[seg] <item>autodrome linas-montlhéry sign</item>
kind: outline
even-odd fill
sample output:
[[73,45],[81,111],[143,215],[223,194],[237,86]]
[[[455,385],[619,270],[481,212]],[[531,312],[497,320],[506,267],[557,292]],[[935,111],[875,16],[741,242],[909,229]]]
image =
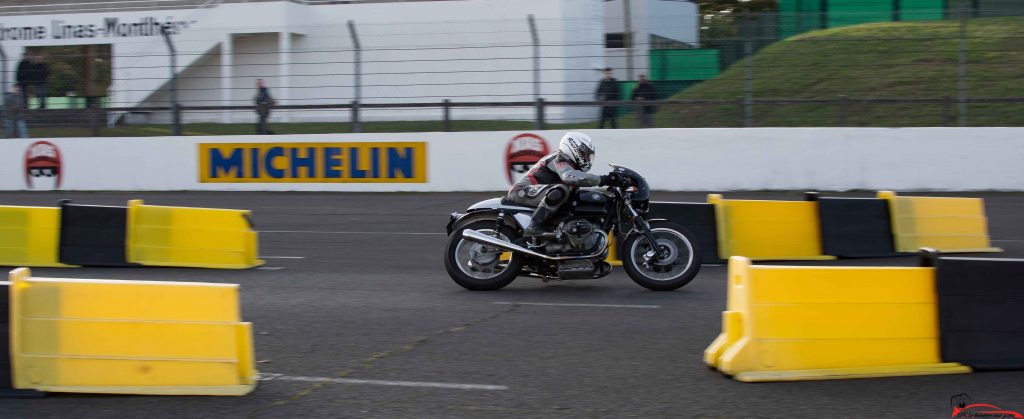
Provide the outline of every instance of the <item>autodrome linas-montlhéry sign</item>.
[[63,20],[51,20],[49,27],[43,25],[33,26],[10,26],[0,21],[0,41],[32,41],[50,39],[85,39],[101,37],[133,37],[160,36],[165,30],[172,34],[177,34],[196,22],[194,21],[175,20],[171,18],[161,19],[153,17],[146,17],[140,18],[135,21],[124,21],[117,17],[105,17],[101,24],[70,24]]
[[199,179],[201,183],[427,183],[426,142],[315,142],[308,143],[198,143],[199,163]]

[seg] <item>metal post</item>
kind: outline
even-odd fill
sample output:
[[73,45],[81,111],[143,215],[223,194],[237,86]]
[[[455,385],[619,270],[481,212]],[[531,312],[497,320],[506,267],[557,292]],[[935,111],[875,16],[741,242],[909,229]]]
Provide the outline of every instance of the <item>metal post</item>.
[[753,70],[752,66],[753,56],[753,42],[747,39],[744,44],[745,54],[746,55],[744,69],[745,74],[744,81],[744,127],[753,127],[753,119],[754,115],[753,102]]
[[442,131],[447,132],[451,131],[450,107],[451,101],[450,99],[444,99],[443,104],[443,114]]
[[180,108],[178,103],[177,70],[176,50],[170,36],[170,31],[165,28],[162,32],[163,37],[168,48],[170,56],[170,99],[172,111],[172,117],[171,136],[177,136],[181,135],[180,122]]
[[848,97],[845,95],[839,95],[838,127],[845,127],[847,123],[847,116],[848,112],[847,108],[848,104]]
[[828,18],[829,0],[820,0],[819,6],[820,14],[820,29],[825,29],[829,28],[829,16]]
[[6,129],[6,120],[7,116],[6,111],[6,95],[8,91],[8,57],[2,45],[0,45],[0,122],[3,126],[2,133],[0,133],[0,138],[7,138],[12,133],[8,133]]
[[892,21],[901,21],[901,0],[892,0]]
[[633,39],[631,17],[631,4],[630,0],[623,0],[623,8],[624,30],[623,35],[626,58],[626,80],[630,81],[634,80],[633,75],[634,66],[633,57]]
[[534,100],[536,101],[540,96],[540,82],[541,84],[540,75],[541,77],[540,68],[540,52],[539,37],[535,22],[534,14],[530,14],[528,17],[528,21],[531,34],[533,49],[533,80]]
[[958,70],[958,88],[959,110],[959,127],[966,127],[968,123],[968,119],[967,98],[968,94],[967,77],[967,69],[966,42],[967,34],[968,12],[966,4],[962,4],[960,10],[960,26]]
[[541,130],[545,129],[545,100],[542,98],[538,98],[536,101],[536,129]]
[[[227,34],[225,39],[221,41],[221,66],[220,70],[221,96],[221,102],[222,106],[230,106],[232,101],[233,87],[233,39],[231,34]],[[232,113],[228,110],[223,110],[221,114],[222,123],[227,124],[231,122]]]
[[352,40],[354,51],[354,97],[352,113],[352,132],[357,133],[361,132],[361,124],[359,120],[358,109],[361,102],[361,46],[353,20],[348,20],[348,26]]
[[942,107],[943,108],[942,119],[942,126],[947,127],[952,125],[952,106],[954,102],[953,98],[949,95],[945,95]]
[[354,133],[361,133],[361,127],[359,111],[359,100],[355,100],[351,102],[351,117],[350,115],[351,131]]
[[745,119],[746,121],[745,114],[746,114],[745,109],[745,97],[739,97],[736,99],[736,103],[739,117],[737,126],[742,128],[745,124]]

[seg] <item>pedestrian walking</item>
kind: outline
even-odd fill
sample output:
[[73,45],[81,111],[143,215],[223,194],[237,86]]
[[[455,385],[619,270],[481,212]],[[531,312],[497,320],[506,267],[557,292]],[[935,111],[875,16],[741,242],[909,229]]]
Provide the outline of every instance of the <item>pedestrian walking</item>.
[[276,103],[276,102],[271,95],[268,88],[264,84],[263,79],[256,79],[256,86],[258,90],[256,97],[254,99],[256,111],[258,115],[258,120],[256,132],[261,135],[274,134],[267,126],[267,121],[272,108]]
[[[653,84],[648,80],[644,74],[639,74],[638,83],[632,94],[632,100],[640,102],[653,101],[657,99],[656,91]],[[637,126],[640,128],[649,128],[653,127],[653,115],[656,111],[656,106],[650,105],[645,105],[636,110]]]
[[26,108],[20,85],[16,84],[5,94],[4,101],[5,114],[4,117],[4,129],[5,137],[10,138],[29,138],[28,128],[25,119],[25,110]]
[[[604,77],[599,83],[595,96],[596,100],[601,101],[616,101],[620,100],[620,91],[618,82],[613,76],[613,72],[611,68],[604,68]],[[598,128],[604,128],[605,122],[608,121],[611,128],[617,128],[617,121],[616,117],[617,111],[617,106],[602,106],[600,120]]]

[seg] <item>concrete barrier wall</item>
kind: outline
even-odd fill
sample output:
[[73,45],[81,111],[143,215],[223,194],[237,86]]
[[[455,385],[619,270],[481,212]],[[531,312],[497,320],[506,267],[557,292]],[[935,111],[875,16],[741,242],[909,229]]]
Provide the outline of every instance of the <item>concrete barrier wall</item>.
[[[0,142],[0,190],[52,189],[83,190],[224,190],[323,191],[500,191],[508,188],[511,162],[523,165],[522,152],[554,150],[563,131],[536,131],[546,144],[511,143],[524,132],[492,132],[352,134],[255,136],[48,139],[45,144],[19,139]],[[1024,156],[1024,128],[759,128],[731,129],[582,130],[594,138],[599,152],[594,172],[604,172],[612,161],[643,173],[655,190],[892,190],[970,191],[975,190],[1024,191],[1024,171],[1019,168]],[[210,182],[210,164],[220,164],[220,174],[244,171],[245,179]],[[316,166],[309,172],[304,166],[295,170],[296,163]],[[248,165],[254,162],[259,171],[254,177]],[[314,152],[313,163],[301,161]],[[222,143],[233,144],[226,147],[210,147]],[[410,146],[412,155],[401,154]],[[393,164],[401,170],[385,170]]]

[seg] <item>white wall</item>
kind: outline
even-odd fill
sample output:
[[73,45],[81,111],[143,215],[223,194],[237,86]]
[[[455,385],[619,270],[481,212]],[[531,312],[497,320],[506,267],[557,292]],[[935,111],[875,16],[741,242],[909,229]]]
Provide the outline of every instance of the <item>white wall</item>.
[[[643,172],[653,189],[692,191],[771,190],[925,190],[948,191],[991,190],[1024,191],[1024,128],[756,128],[744,129],[586,130],[595,140],[598,151],[594,172],[604,173],[610,161]],[[59,139],[48,140],[59,146],[63,161],[63,188],[70,190],[291,190],[314,191],[498,191],[508,189],[504,163],[506,143],[521,132],[467,132],[451,133],[342,134],[338,135]],[[427,142],[427,183],[405,184],[343,183],[287,183],[203,184],[198,181],[198,143],[317,142]],[[25,190],[24,152],[34,140],[0,141],[0,190]],[[538,131],[553,150],[563,131]]]

